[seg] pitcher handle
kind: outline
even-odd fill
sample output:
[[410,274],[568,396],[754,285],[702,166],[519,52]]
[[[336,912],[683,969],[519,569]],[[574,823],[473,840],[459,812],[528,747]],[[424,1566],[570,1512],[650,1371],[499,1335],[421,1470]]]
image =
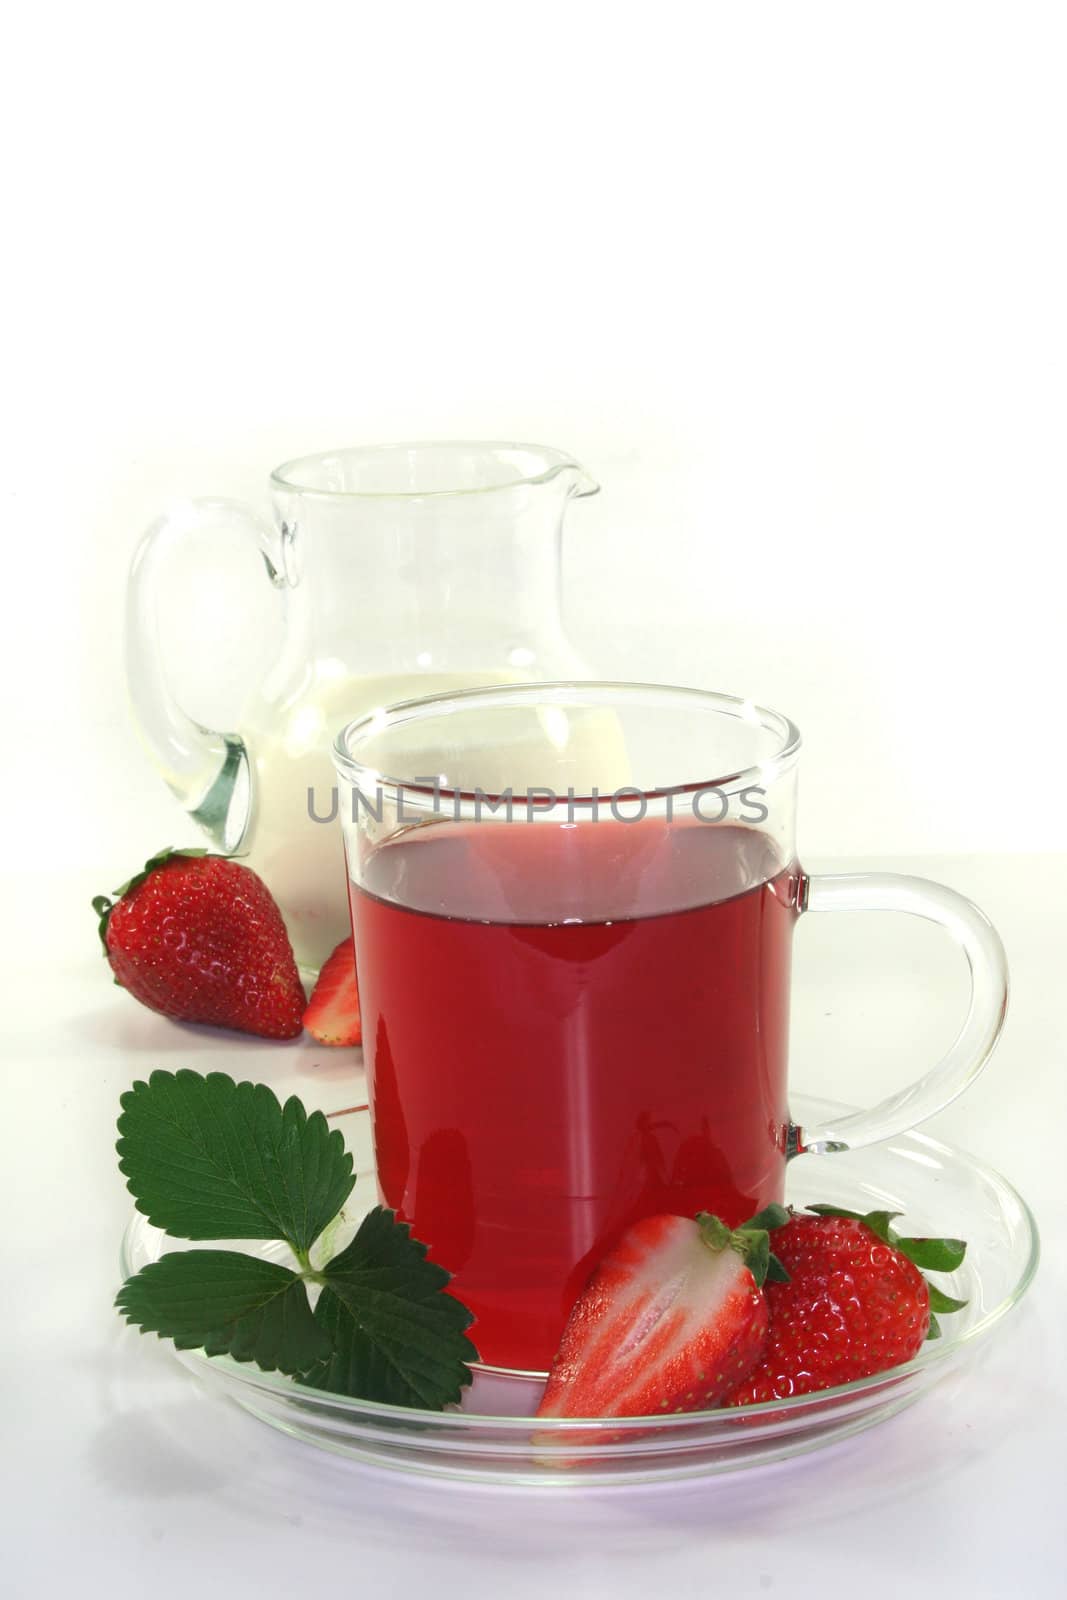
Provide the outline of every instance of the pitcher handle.
[[255,512],[237,502],[213,497],[182,502],[147,528],[134,553],[128,581],[125,638],[127,681],[134,721],[168,787],[217,848],[228,854],[238,849],[250,826],[253,808],[252,773],[245,744],[239,735],[206,728],[187,714],[172,694],[160,649],[157,597],[173,553],[198,529],[213,523],[240,530],[242,537],[251,537],[264,560],[271,583],[280,588],[285,582],[275,558],[276,542],[271,528]]
[[916,914],[945,928],[963,950],[970,968],[971,992],[967,1016],[949,1052],[919,1079],[871,1109],[837,1117],[813,1128],[790,1127],[789,1154],[833,1152],[859,1148],[902,1133],[944,1108],[974,1080],[989,1058],[1002,1030],[1008,998],[1008,967],[1001,939],[984,913],[969,900],[949,888],[918,877],[881,873],[805,877],[801,885],[800,908],[806,912],[883,910]]

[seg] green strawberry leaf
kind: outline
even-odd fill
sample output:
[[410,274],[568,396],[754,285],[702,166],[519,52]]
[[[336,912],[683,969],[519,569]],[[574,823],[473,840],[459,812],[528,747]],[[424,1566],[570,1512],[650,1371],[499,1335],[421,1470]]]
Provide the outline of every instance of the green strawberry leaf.
[[962,1240],[947,1238],[897,1238],[894,1242],[897,1249],[923,1271],[929,1270],[949,1272],[956,1270],[963,1262],[966,1252],[966,1243]]
[[790,1212],[786,1207],[772,1202],[741,1226],[745,1230],[761,1229],[769,1231],[787,1225],[790,1220]]
[[968,1302],[964,1300],[953,1298],[927,1280],[931,1313],[937,1313],[946,1314],[963,1309]]
[[735,1237],[741,1244],[741,1253],[758,1288],[762,1287],[768,1275],[770,1260],[769,1236],[765,1230],[745,1230],[737,1230]]
[[942,1336],[941,1329],[936,1317],[931,1312],[928,1330],[926,1336],[926,1342],[938,1339]]
[[173,1340],[178,1349],[203,1348],[208,1355],[227,1353],[239,1361],[255,1361],[260,1368],[296,1374],[329,1357],[330,1341],[311,1311],[304,1282],[287,1268],[238,1252],[219,1249],[168,1253],[125,1282],[115,1303],[130,1324]]
[[893,1211],[877,1210],[866,1213],[861,1219],[870,1230],[881,1240],[888,1245],[895,1247],[895,1234],[890,1224],[903,1213]]
[[315,1319],[334,1349],[332,1354],[303,1374],[300,1381],[317,1388],[391,1404],[439,1410],[458,1401],[471,1376],[468,1363],[479,1358],[465,1331],[474,1321],[469,1311],[445,1290],[451,1274],[426,1259],[426,1245],[412,1238],[409,1225],[397,1221],[393,1212],[378,1206],[365,1217],[353,1241],[322,1269],[323,1289],[315,1309]]
[[239,1082],[221,1073],[202,1075],[184,1069],[175,1074],[158,1070],[121,1097],[122,1113],[118,1121],[120,1166],[139,1211],[171,1235],[192,1240],[285,1239],[305,1264],[310,1246],[343,1205],[354,1185],[351,1159],[339,1130],[331,1130],[320,1111],[309,1116],[295,1096],[282,1107],[268,1086]]
[[767,1281],[786,1284],[791,1281],[789,1271],[772,1251],[769,1255],[766,1276]]
[[101,943],[104,956],[108,955],[107,937],[106,939],[108,922],[115,903],[107,895],[96,895],[92,901],[92,908],[98,919],[98,933]]

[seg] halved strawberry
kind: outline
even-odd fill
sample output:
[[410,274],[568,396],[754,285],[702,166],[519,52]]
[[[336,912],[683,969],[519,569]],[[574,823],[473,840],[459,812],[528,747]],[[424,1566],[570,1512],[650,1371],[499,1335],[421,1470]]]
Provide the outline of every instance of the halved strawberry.
[[543,1417],[635,1416],[702,1410],[712,1406],[747,1375],[759,1358],[767,1335],[768,1313],[761,1286],[769,1271],[777,1278],[785,1275],[770,1253],[767,1229],[788,1220],[784,1208],[772,1205],[742,1228],[733,1231],[717,1218],[702,1212],[694,1219],[661,1214],[634,1224],[601,1263],[571,1312],[537,1415]]
[[319,1043],[330,1046],[353,1046],[362,1043],[360,1007],[356,976],[353,939],[351,937],[338,945],[322,967],[303,1019],[304,1026]]

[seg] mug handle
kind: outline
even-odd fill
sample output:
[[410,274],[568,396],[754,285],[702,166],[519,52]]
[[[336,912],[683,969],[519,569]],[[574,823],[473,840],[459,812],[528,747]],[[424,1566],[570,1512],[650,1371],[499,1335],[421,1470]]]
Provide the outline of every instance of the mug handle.
[[801,912],[882,911],[904,912],[923,917],[946,929],[964,952],[970,969],[971,993],[967,1016],[950,1050],[925,1075],[872,1109],[843,1115],[811,1128],[789,1127],[788,1155],[845,1151],[866,1146],[907,1131],[945,1107],[973,1082],[989,1058],[1002,1030],[1008,1000],[1008,966],[1001,939],[984,913],[968,899],[945,886],[917,877],[885,873],[862,873],[802,878],[799,905]]
[[253,807],[252,773],[245,744],[238,734],[207,729],[188,715],[173,696],[160,650],[157,597],[174,554],[194,532],[211,526],[252,540],[263,557],[269,579],[277,589],[286,586],[273,529],[248,507],[226,499],[196,499],[182,502],[150,526],[138,544],[132,560],[127,589],[125,647],[128,690],[135,724],[168,787],[217,848],[228,854],[238,849],[250,826]]

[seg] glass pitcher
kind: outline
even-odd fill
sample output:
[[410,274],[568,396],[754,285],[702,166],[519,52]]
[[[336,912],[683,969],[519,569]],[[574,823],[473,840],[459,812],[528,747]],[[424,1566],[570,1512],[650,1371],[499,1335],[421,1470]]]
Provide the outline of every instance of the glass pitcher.
[[[567,453],[529,444],[454,442],[355,448],[289,461],[270,475],[273,525],[238,503],[218,499],[187,501],[149,527],[135,554],[130,574],[127,616],[127,673],[134,717],[167,784],[216,849],[239,855],[262,876],[282,908],[299,964],[313,970],[349,931],[343,862],[334,815],[330,745],[341,726],[358,715],[409,697],[491,684],[584,676],[584,667],[565,637],[561,611],[561,534],[567,503],[598,492],[596,484]],[[234,732],[205,728],[184,712],[170,690],[159,647],[156,598],[177,548],[204,527],[238,531],[257,545],[281,612],[279,651]]]

